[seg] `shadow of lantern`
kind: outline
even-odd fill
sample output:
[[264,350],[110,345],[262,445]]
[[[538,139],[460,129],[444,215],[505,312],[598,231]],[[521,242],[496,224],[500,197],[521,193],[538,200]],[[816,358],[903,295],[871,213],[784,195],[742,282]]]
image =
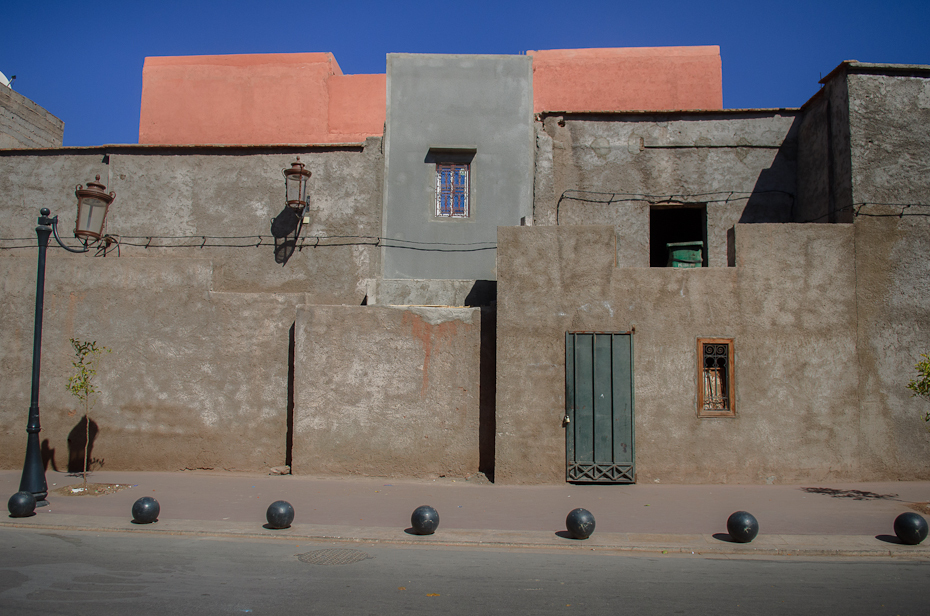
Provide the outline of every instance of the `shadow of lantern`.
[[275,262],[282,265],[286,264],[295,251],[301,223],[301,219],[300,214],[289,206],[285,206],[279,215],[272,219],[271,230],[275,245],[274,250]]

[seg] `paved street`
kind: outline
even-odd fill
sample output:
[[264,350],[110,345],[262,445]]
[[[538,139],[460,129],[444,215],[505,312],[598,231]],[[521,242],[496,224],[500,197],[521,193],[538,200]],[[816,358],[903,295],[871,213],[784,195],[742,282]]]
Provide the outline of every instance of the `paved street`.
[[394,546],[219,537],[205,538],[4,528],[0,530],[0,613],[116,616],[131,614],[465,614],[720,614],[926,614],[930,593],[930,562],[895,560],[708,557],[673,555],[627,555],[615,551]]

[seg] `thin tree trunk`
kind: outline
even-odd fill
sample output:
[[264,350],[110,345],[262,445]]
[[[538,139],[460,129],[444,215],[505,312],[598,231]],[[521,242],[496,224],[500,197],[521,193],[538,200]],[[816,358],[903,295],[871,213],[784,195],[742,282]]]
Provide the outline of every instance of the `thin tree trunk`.
[[90,423],[87,405],[85,402],[85,429],[86,427],[85,440],[84,465],[83,470],[83,489],[84,487],[86,490],[87,480],[89,449],[89,425]]

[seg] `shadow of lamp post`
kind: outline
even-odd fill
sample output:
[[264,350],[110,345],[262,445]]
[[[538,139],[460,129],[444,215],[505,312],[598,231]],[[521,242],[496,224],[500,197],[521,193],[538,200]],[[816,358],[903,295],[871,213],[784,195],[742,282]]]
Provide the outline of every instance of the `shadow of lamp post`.
[[67,247],[61,240],[57,230],[58,216],[50,217],[50,209],[41,208],[36,231],[38,242],[38,260],[36,294],[31,397],[27,427],[27,444],[25,461],[19,490],[32,493],[37,502],[37,506],[47,506],[48,488],[40,449],[39,434],[41,430],[38,399],[39,391],[46,255],[50,237],[52,234],[60,246],[69,252],[82,253],[89,251],[89,245],[108,238],[102,234],[109,206],[116,196],[113,192],[107,193],[104,185],[99,183],[100,176],[96,175],[96,181],[88,183],[86,188],[78,184],[75,192],[78,202],[77,218],[74,235],[84,243],[81,249]]
[[307,186],[311,173],[300,160],[299,155],[295,162],[291,164],[291,169],[284,169],[283,173],[286,181],[286,205],[280,214],[272,220],[271,230],[275,243],[275,262],[284,265],[294,252],[308,206]]

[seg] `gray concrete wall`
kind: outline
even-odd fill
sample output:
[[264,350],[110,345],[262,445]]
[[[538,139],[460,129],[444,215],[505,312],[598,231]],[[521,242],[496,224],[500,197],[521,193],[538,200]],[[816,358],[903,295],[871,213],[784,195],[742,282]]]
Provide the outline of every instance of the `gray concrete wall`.
[[841,70],[832,77],[828,77],[823,88],[804,107],[803,120],[799,131],[798,164],[798,205],[794,213],[794,222],[815,223],[852,222],[854,215],[852,196],[852,173],[850,148],[849,95],[844,70]]
[[786,222],[791,220],[795,191],[798,112],[790,110],[767,112],[628,114],[584,114],[545,116],[537,126],[537,158],[533,225],[607,224],[617,227],[617,262],[623,267],[649,267],[649,205],[666,203],[706,204],[709,266],[727,266],[727,232],[734,224],[752,222]]
[[0,149],[31,148],[53,148],[62,146],[64,122],[37,104],[8,87],[0,86]]
[[301,306],[297,314],[295,355],[296,391],[294,418],[294,473],[328,475],[354,474],[382,476],[468,476],[479,472],[479,461],[481,313],[477,308],[413,308],[326,306]]
[[887,66],[856,63],[849,67],[848,83],[852,180],[852,199],[856,206],[856,247],[860,375],[859,396],[861,401],[864,463],[871,476],[927,476],[927,447],[930,437],[921,418],[930,409],[925,401],[912,397],[905,384],[916,375],[913,366],[920,354],[930,352],[930,199],[930,179],[925,168],[930,148],[930,67]]
[[[494,248],[497,226],[519,225],[521,218],[531,216],[533,193],[533,151],[531,58],[524,56],[442,55],[389,54],[387,61],[387,117],[385,144],[384,234],[388,247],[383,248],[384,279],[496,279]],[[435,164],[428,158],[431,148],[464,148],[475,152],[471,167],[471,216],[467,219],[440,219],[435,217]]]
[[[71,237],[76,209],[74,185],[88,183],[97,173],[116,197],[107,220],[109,234],[121,236],[120,255],[126,257],[215,258],[212,290],[238,292],[308,292],[315,303],[360,304],[365,297],[367,281],[380,272],[380,253],[376,246],[380,228],[381,160],[380,139],[372,138],[364,147],[263,149],[257,148],[143,148],[123,147],[37,153],[0,153],[0,190],[5,196],[0,208],[6,214],[0,222],[0,238],[33,238],[39,207],[48,207],[59,216],[62,237]],[[313,174],[309,186],[311,222],[301,230],[304,246],[283,267],[275,261],[269,222],[284,208],[283,170],[299,155]]]
[[[374,240],[380,228],[381,159],[379,140],[373,139],[363,148],[123,148],[0,153],[0,263],[4,288],[0,301],[0,369],[7,392],[0,404],[0,467],[20,468],[24,454],[26,412],[29,407],[36,255],[34,227],[40,206],[60,215],[60,234],[70,238],[75,212],[74,186],[99,174],[116,196],[108,222],[108,233],[121,237],[120,247],[103,256],[69,254],[58,248],[49,248],[41,397],[43,432],[58,468],[68,468],[68,436],[82,418],[66,389],[72,354],[68,338],[91,339],[114,350],[101,363],[99,401],[91,417],[99,427],[92,454],[98,468],[164,470],[207,468],[258,471],[285,464],[293,366],[288,357],[297,304],[360,304],[381,264]],[[283,266],[275,263],[269,222],[284,206],[283,170],[298,153],[311,171],[312,220],[302,235],[327,237],[309,242]]]
[[[634,328],[635,429],[638,481],[729,483],[785,482],[861,478],[857,356],[857,332],[854,234],[852,225],[813,226],[754,224],[736,226],[736,267],[682,270],[614,266],[614,227],[571,226],[500,229],[499,238],[498,361],[496,478],[507,483],[564,482],[565,438],[561,422],[564,411],[564,332],[569,331],[627,331]],[[736,418],[697,418],[697,337],[732,337],[735,341],[735,388]]]
[[[213,266],[211,259],[87,258],[80,263],[50,255],[46,284],[40,399],[42,430],[40,437],[53,453],[49,467],[67,470],[70,456],[82,454],[68,440],[83,443],[82,406],[66,389],[74,354],[68,339],[94,340],[112,350],[101,359],[97,381],[101,393],[89,416],[99,429],[92,447],[93,468],[120,470],[167,470],[210,468],[259,472],[285,463],[289,335],[297,305],[308,301],[304,294],[217,293],[210,290]],[[25,452],[27,411],[29,407],[36,259],[25,257],[0,258],[3,287],[3,321],[0,357],[5,393],[0,405],[0,468],[21,468]]]

